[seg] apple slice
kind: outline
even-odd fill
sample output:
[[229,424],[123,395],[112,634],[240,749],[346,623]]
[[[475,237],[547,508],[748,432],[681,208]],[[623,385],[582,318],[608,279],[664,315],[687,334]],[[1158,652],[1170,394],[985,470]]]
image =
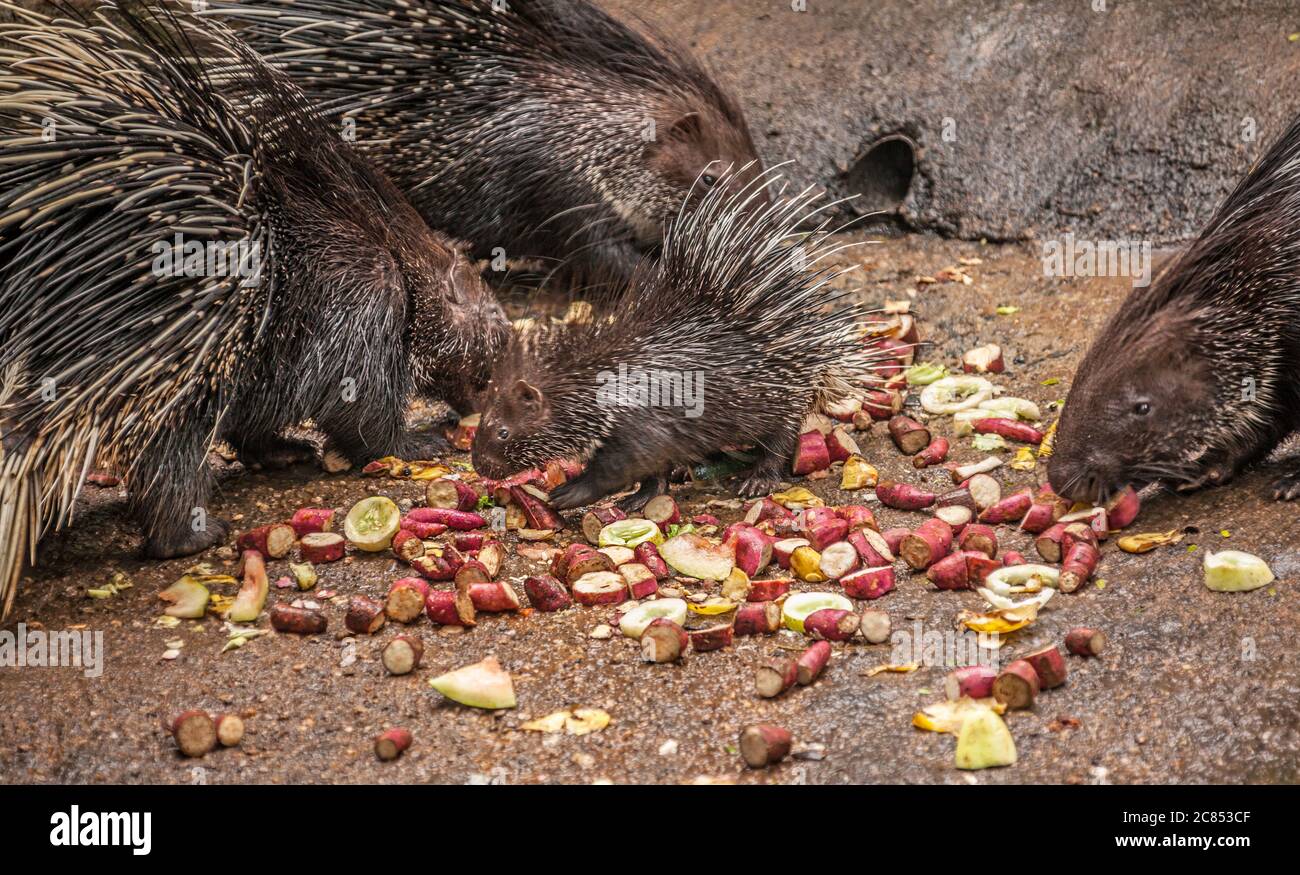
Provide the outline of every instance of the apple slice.
[[448,699],[467,706],[491,710],[515,708],[516,701],[511,678],[493,655],[479,662],[453,671],[429,680],[429,685]]
[[1210,589],[1217,592],[1238,592],[1255,590],[1270,583],[1276,578],[1264,560],[1251,554],[1235,550],[1226,550],[1215,553],[1208,553],[1204,560],[1205,585]]
[[166,589],[159,593],[158,597],[169,605],[164,611],[165,615],[186,619],[198,619],[204,616],[210,597],[209,590],[187,574]]
[[955,759],[957,768],[971,770],[1013,765],[1018,760],[1014,741],[1002,718],[989,707],[976,711],[964,720],[958,733]]
[[358,549],[368,552],[378,552],[388,549],[399,528],[401,518],[401,514],[396,504],[390,499],[380,496],[373,496],[357,502],[349,511],[344,521],[344,533],[348,541],[354,544]]

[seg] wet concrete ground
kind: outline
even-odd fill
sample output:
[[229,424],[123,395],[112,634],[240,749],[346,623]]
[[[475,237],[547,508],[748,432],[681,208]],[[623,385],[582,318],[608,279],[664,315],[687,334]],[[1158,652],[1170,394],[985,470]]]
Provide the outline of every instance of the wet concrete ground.
[[[1099,661],[1070,657],[1067,685],[1042,693],[1034,710],[1007,716],[1021,759],[1011,768],[967,774],[953,768],[954,738],[912,729],[912,713],[942,698],[943,665],[866,677],[862,672],[890,660],[890,645],[836,645],[830,668],[815,685],[762,701],[753,690],[752,669],[779,649],[803,641],[792,633],[739,641],[732,650],[688,656],[680,665],[646,666],[632,641],[590,639],[591,629],[615,618],[611,609],[576,608],[559,614],[486,617],[474,631],[438,630],[422,620],[408,629],[426,640],[425,665],[413,676],[387,677],[377,651],[397,630],[356,641],[357,662],[344,668],[343,603],[354,592],[379,596],[400,572],[382,553],[322,567],[320,587],[337,591],[340,604],[327,603],[331,632],[311,638],[271,634],[222,655],[226,635],[216,617],[159,629],[157,593],[199,559],[225,565],[216,551],[191,559],[157,563],[139,559],[140,538],[118,490],[87,489],[84,511],[71,531],[48,538],[6,625],[103,631],[106,653],[102,677],[90,679],[74,668],[0,668],[0,780],[8,782],[690,782],[700,780],[797,783],[894,782],[1288,782],[1300,779],[1300,667],[1292,648],[1300,618],[1300,508],[1267,499],[1268,472],[1261,469],[1226,488],[1186,497],[1149,498],[1135,530],[1197,527],[1180,545],[1133,557],[1106,545],[1097,585],[1054,599],[1035,624],[1011,637],[1004,659],[1056,641],[1075,625],[1093,625],[1110,635],[1110,648]],[[1084,345],[1125,290],[1125,280],[1044,280],[1036,250],[910,236],[857,249],[863,268],[846,280],[873,303],[913,294],[932,359],[953,363],[962,350],[987,341],[1003,344],[1010,369],[999,383],[1045,408],[1064,395]],[[235,472],[223,481],[216,509],[242,527],[285,519],[300,505],[344,506],[370,493],[418,499],[423,484],[327,474],[304,466],[274,474]],[[520,707],[495,715],[445,703],[425,680],[494,653],[513,676]],[[160,717],[188,707],[249,714],[243,746],[186,761],[159,727]],[[889,611],[896,629],[950,630],[959,609],[981,607],[975,593],[940,593],[904,573],[897,590],[874,604]],[[786,725],[800,742],[825,745],[821,761],[790,761],[765,771],[746,770],[734,748],[741,727],[756,720]],[[1202,551],[1226,546],[1258,553],[1280,577],[1274,586],[1245,594],[1213,594],[1200,583]],[[525,720],[573,705],[603,707],[613,717],[609,728],[585,737],[547,736],[517,730]],[[879,428],[860,443],[885,476],[943,482],[939,473],[916,474]],[[400,761],[380,764],[371,751],[372,736],[394,724],[412,729],[416,743]],[[915,283],[963,258],[979,258],[973,285]],[[679,488],[678,498],[694,507],[729,498],[736,481]],[[120,569],[136,586],[104,601],[84,597]],[[831,504],[855,500],[834,488],[838,476],[809,484]],[[515,582],[539,569],[512,552],[504,577]],[[919,522],[920,516],[881,509],[882,527]],[[998,473],[1017,486],[1037,481],[1042,471]],[[161,659],[173,638],[185,642],[178,660]],[[1003,547],[1032,552],[1026,538],[1010,536]],[[955,458],[981,456],[960,439]],[[710,507],[726,523],[740,511]],[[1022,308],[1012,316],[995,315],[1003,304]],[[271,602],[296,596],[272,589]]]

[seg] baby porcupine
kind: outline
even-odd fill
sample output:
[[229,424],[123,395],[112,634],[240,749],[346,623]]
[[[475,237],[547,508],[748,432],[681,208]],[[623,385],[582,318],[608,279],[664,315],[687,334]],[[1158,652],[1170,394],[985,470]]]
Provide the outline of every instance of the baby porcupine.
[[815,213],[810,190],[756,209],[748,199],[760,197],[766,176],[740,188],[714,191],[670,226],[659,261],[642,267],[611,308],[609,318],[528,328],[514,335],[492,376],[473,446],[473,466],[487,477],[501,477],[560,456],[586,460],[586,471],[550,494],[561,509],[582,506],[639,481],[642,488],[623,505],[636,508],[665,489],[672,466],[697,461],[727,446],[754,445],[759,459],[740,492],[746,496],[766,494],[788,473],[803,417],[820,394],[831,398],[855,382],[867,382],[873,356],[861,340],[865,313],[829,282],[838,274],[820,262],[835,251],[826,223],[805,236],[796,230]]
[[[1225,200],[1197,239],[1149,287],[1135,289],[1101,331],[1078,369],[1060,419],[1048,474],[1055,491],[1072,499],[1100,502],[1127,484],[1139,485],[1160,481],[1184,490],[1227,482],[1240,468],[1263,458],[1300,424],[1300,125],[1298,118]],[[1290,500],[1300,495],[1299,467],[1274,483],[1274,498]]]
[[499,246],[509,258],[561,259],[586,281],[624,280],[642,254],[656,249],[670,220],[699,178],[707,189],[730,167],[753,169],[731,177],[737,183],[749,182],[761,167],[741,109],[684,47],[644,26],[631,28],[585,0],[256,0],[251,2],[212,1],[206,14],[233,17],[250,44],[332,112],[355,118],[357,140],[405,192],[430,224],[471,242],[477,258],[493,258]]
[[[502,313],[471,264],[444,238],[429,230],[391,184],[355,153],[284,78],[270,70],[222,26],[162,7],[137,15],[107,5],[86,21],[61,20],[15,9],[18,21],[0,25],[0,407],[0,590],[7,612],[23,562],[47,527],[66,524],[87,471],[100,466],[123,472],[151,556],[168,557],[195,552],[223,539],[227,527],[206,512],[211,484],[205,455],[214,439],[222,438],[255,455],[286,426],[311,418],[342,451],[358,459],[404,450],[404,411],[413,393],[439,396],[455,404],[487,379],[487,363],[507,331]],[[203,53],[225,51],[228,82],[213,88],[192,45],[206,37]]]

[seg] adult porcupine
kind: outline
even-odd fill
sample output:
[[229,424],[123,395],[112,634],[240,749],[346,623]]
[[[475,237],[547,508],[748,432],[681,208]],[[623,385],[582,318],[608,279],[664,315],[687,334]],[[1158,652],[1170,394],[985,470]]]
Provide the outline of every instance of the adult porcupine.
[[820,263],[835,250],[825,224],[805,239],[796,233],[816,197],[807,192],[754,209],[747,199],[758,197],[766,177],[734,190],[715,190],[670,226],[659,261],[638,271],[606,318],[524,330],[513,337],[492,376],[473,446],[474,467],[487,476],[500,477],[559,456],[586,459],[586,471],[550,495],[560,509],[580,506],[639,481],[642,487],[624,506],[637,507],[666,488],[666,474],[675,464],[691,462],[730,445],[754,444],[760,457],[741,494],[767,494],[788,471],[802,420],[818,394],[844,388],[846,378],[866,377],[871,365],[861,334],[864,313],[828,284],[837,273]]
[[248,42],[331,111],[355,117],[358,140],[406,193],[430,224],[472,242],[476,257],[492,258],[498,246],[511,258],[562,258],[586,277],[623,279],[642,253],[654,248],[698,178],[708,186],[729,166],[755,168],[738,182],[755,176],[760,164],[741,111],[686,49],[660,35],[627,26],[584,0],[213,0],[208,14],[236,17]]
[[[215,437],[256,454],[285,426],[310,418],[352,459],[399,451],[406,440],[402,417],[410,394],[426,393],[454,400],[487,378],[488,347],[504,339],[504,317],[472,266],[446,239],[428,230],[387,180],[361,159],[279,74],[273,73],[223,27],[162,9],[138,17],[108,5],[86,21],[57,20],[16,10],[20,21],[0,26],[0,437],[0,582],[7,611],[21,565],[47,525],[67,522],[85,473],[94,465],[126,472],[132,508],[142,521],[149,555],[168,557],[198,551],[224,537],[225,525],[205,515],[211,483],[204,456]],[[197,61],[190,39],[204,33],[229,54],[222,65],[244,72],[216,90]]]
[[[1124,485],[1161,481],[1185,489],[1226,482],[1243,466],[1263,458],[1300,424],[1300,122],[1298,118],[1226,199],[1197,239],[1151,286],[1134,290],[1098,336],[1079,368],[1061,416],[1048,474],[1055,491],[1072,498],[1099,502]],[[1290,500],[1300,494],[1300,471],[1293,471],[1275,483],[1274,497]]]

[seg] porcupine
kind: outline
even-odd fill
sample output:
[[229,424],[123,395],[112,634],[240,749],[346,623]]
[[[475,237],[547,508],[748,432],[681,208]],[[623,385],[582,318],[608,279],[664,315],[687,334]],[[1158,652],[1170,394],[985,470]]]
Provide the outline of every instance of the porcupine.
[[[1267,456],[1300,422],[1300,145],[1300,122],[1298,118],[1221,204],[1204,230],[1149,287],[1134,289],[1101,331],[1078,369],[1060,418],[1049,467],[1049,480],[1057,492],[1074,499],[1100,502],[1124,486],[1161,482],[1183,491],[1225,483],[1244,467]],[[1300,465],[1277,480],[1272,491],[1277,500],[1300,497]]]
[[[822,263],[837,250],[826,223],[802,240],[796,230],[813,214],[816,197],[808,190],[754,210],[747,199],[760,196],[765,177],[737,189],[715,189],[669,226],[660,260],[639,270],[604,318],[525,330],[512,336],[483,397],[482,418],[472,446],[474,467],[487,477],[501,477],[557,457],[581,458],[587,463],[583,473],[550,493],[559,509],[579,507],[640,481],[640,488],[621,505],[634,510],[667,488],[667,475],[675,464],[693,462],[728,446],[753,445],[758,459],[740,491],[744,497],[766,494],[787,474],[804,416],[815,400],[827,400],[868,380],[873,358],[861,336],[867,313],[829,284],[838,273]],[[700,398],[674,393],[677,381],[703,392]],[[643,379],[649,390],[643,399],[637,385]]]
[[665,226],[689,194],[716,183],[728,167],[751,169],[728,177],[743,185],[762,169],[741,109],[685,48],[657,33],[627,26],[585,0],[257,0],[246,2],[213,1],[207,14],[236,18],[249,44],[291,76],[329,111],[355,118],[358,140],[405,192],[430,224],[471,242],[476,258],[493,258],[501,248],[509,258],[560,259],[585,282],[618,284],[645,253],[655,251]]
[[[212,440],[222,438],[255,455],[286,426],[311,417],[335,445],[355,459],[401,451],[414,440],[404,430],[405,404],[414,393],[457,402],[487,380],[487,363],[507,330],[503,314],[471,263],[445,238],[427,228],[391,184],[348,146],[287,80],[264,65],[223,26],[163,7],[136,14],[108,4],[84,19],[56,19],[17,10],[18,21],[0,28],[0,312],[0,583],[7,612],[23,562],[47,527],[67,523],[86,471],[101,464],[126,473],[130,508],[143,524],[149,556],[170,557],[196,552],[222,540],[228,527],[205,513],[213,480],[204,459]],[[226,84],[213,88],[193,44],[202,35],[228,54]],[[198,240],[206,253],[180,271],[164,263],[169,246]],[[207,244],[221,244],[241,260],[219,262]]]

